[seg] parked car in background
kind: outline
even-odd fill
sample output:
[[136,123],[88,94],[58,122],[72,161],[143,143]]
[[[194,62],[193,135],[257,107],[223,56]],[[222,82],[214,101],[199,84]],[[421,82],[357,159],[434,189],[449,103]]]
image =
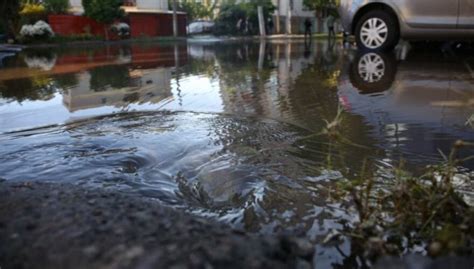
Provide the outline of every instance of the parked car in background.
[[200,20],[192,22],[187,26],[187,33],[190,34],[210,33],[212,30],[215,24],[213,21],[203,20]]
[[411,40],[440,40],[453,39],[457,40],[474,38],[474,0],[341,0],[339,11],[345,34],[354,35],[358,46],[362,49],[367,50],[392,50],[398,42],[400,38]]

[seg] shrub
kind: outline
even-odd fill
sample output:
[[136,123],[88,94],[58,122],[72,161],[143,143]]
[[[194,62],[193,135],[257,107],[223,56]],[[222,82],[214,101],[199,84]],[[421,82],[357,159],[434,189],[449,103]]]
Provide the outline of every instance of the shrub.
[[0,9],[0,23],[2,26],[4,32],[7,36],[7,38],[13,37],[16,33],[16,29],[19,24],[20,1],[16,0],[1,0]]
[[245,34],[257,34],[259,29],[258,28],[258,18],[257,7],[262,6],[263,10],[263,14],[266,19],[271,16],[275,9],[275,7],[270,0],[255,0],[255,1],[237,4],[229,3],[222,5],[217,20],[216,19],[215,33],[219,35],[228,34],[235,34],[237,29],[237,24],[239,20],[245,21],[249,24],[245,26],[246,30],[244,31],[240,30],[240,33]]
[[90,87],[93,91],[98,92],[105,91],[113,89],[120,89],[126,87],[130,85],[130,74],[127,65],[116,65],[114,66],[103,66],[92,69],[89,72],[91,76],[90,83]]
[[24,60],[26,64],[29,68],[35,68],[40,69],[44,71],[50,71],[55,66],[57,58],[54,54],[53,57],[35,56],[33,56],[25,55]]
[[[211,6],[207,6],[201,3],[196,2],[187,0],[183,0],[185,1],[179,2],[178,11],[182,11],[187,13],[187,17],[189,22],[193,21],[197,19],[212,19],[214,15],[215,4]],[[168,5],[171,7],[172,5],[173,4]]]
[[33,25],[29,24],[23,25],[20,31],[20,35],[26,40],[24,41],[31,41],[45,39],[54,36],[54,33],[50,26],[50,25],[45,22],[40,20]]
[[57,14],[62,14],[67,13],[67,12],[69,8],[69,1],[67,0],[45,0],[44,3],[46,10],[48,13]]
[[104,24],[104,33],[107,40],[108,40],[108,31],[107,27],[115,21],[123,17],[124,13],[123,9],[121,9],[121,5],[123,4],[123,0],[82,0],[82,4],[84,9],[85,16],[95,20],[100,23]]
[[20,15],[25,16],[32,16],[41,15],[45,13],[46,11],[44,5],[37,3],[39,4],[33,3],[27,3],[25,4],[24,4],[20,12]]
[[222,35],[227,34],[236,33],[236,26],[239,19],[246,17],[246,12],[242,4],[225,4],[221,6],[219,14],[216,20],[215,29],[215,33],[218,35]]
[[123,17],[124,12],[121,8],[123,1],[121,0],[82,0],[85,16],[86,16],[95,20],[98,22],[109,25],[114,22],[114,21]]
[[30,23],[35,23],[35,22],[44,18],[46,14],[46,10],[44,5],[40,3],[27,3],[22,6],[22,7],[19,13],[22,18],[22,22],[32,24]]
[[122,23],[116,23],[112,25],[111,30],[116,33],[117,33],[118,36],[122,38],[130,35],[130,26],[126,23],[120,22]]

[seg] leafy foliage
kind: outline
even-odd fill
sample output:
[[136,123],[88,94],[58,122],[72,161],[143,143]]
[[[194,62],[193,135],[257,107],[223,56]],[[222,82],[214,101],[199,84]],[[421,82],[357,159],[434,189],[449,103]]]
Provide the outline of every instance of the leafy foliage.
[[338,12],[336,11],[336,7],[340,4],[340,0],[303,0],[303,5],[309,9],[314,11],[316,16],[318,20],[318,24],[319,28],[318,31],[321,32],[322,30],[322,21],[323,17],[326,17],[330,15],[334,17],[338,17]]
[[214,16],[214,11],[216,4],[211,5],[207,6],[201,3],[192,1],[193,0],[185,0],[181,2],[180,1],[178,8],[179,11],[182,11],[187,13],[187,17],[189,22],[190,22],[197,19],[212,19]]
[[63,14],[67,12],[69,7],[69,1],[67,0],[45,0],[44,3],[46,10],[48,13],[57,14]]
[[33,3],[25,3],[22,7],[19,13],[21,17],[21,24],[33,24],[41,20],[46,20],[46,10],[43,4],[41,3],[37,3],[31,2]]
[[2,24],[2,27],[6,33],[10,35],[14,35],[15,31],[15,29],[18,25],[19,20],[20,2],[21,1],[15,0],[3,0],[1,1],[0,2],[0,24]]
[[317,13],[329,10],[330,9],[332,9],[339,5],[340,0],[303,0],[303,5],[305,6],[309,9],[313,10]]
[[[420,176],[413,175],[403,168],[403,163],[397,168],[390,168],[372,173],[365,161],[357,178],[353,180],[341,180],[335,189],[328,189],[331,199],[337,202],[342,202],[342,206],[359,216],[354,222],[344,223],[342,233],[335,231],[328,236],[325,242],[338,241],[342,235],[351,238],[352,247],[363,249],[364,257],[358,257],[362,260],[372,260],[385,255],[400,255],[425,248],[425,253],[433,257],[447,254],[472,255],[472,247],[474,230],[471,224],[474,220],[474,210],[468,196],[464,196],[464,192],[469,190],[473,175],[459,169],[459,165],[471,158],[457,159],[457,153],[461,148],[474,146],[471,142],[457,141],[454,145],[450,156],[443,156],[446,162],[436,165],[427,167]],[[341,131],[340,127],[344,120],[339,111],[334,121],[327,122],[327,127],[322,130],[321,134],[326,135],[331,143],[349,143],[346,139],[341,140]]]
[[243,34],[254,34],[258,33],[258,15],[257,10],[258,6],[262,6],[263,10],[263,14],[266,19],[271,16],[275,10],[275,7],[271,1],[272,0],[256,0],[246,3],[242,3],[236,4],[232,2],[228,2],[220,7],[220,12],[216,21],[215,33],[219,35],[230,34],[236,34],[237,30],[237,24],[240,19],[244,20],[247,19],[248,21],[248,32],[242,33]]
[[351,202],[359,216],[358,222],[353,225],[347,225],[344,233],[368,250],[369,256],[398,255],[421,246],[425,248],[428,255],[432,256],[445,255],[453,253],[472,255],[471,245],[474,239],[472,235],[474,231],[471,224],[474,220],[474,210],[472,206],[468,205],[459,189],[469,184],[468,176],[461,173],[456,174],[454,168],[448,163],[427,168],[425,174],[419,177],[411,175],[401,168],[394,169],[395,178],[390,183],[367,173],[363,168],[360,179],[350,182],[341,182],[338,190],[332,195]]
[[25,16],[35,16],[40,15],[46,12],[44,5],[35,3],[28,3],[24,4],[20,12],[20,15]]
[[125,12],[121,8],[123,1],[121,0],[82,0],[82,4],[84,9],[84,12],[86,16],[95,20],[98,22],[108,25],[112,23],[116,20],[122,18]]
[[25,40],[22,41],[43,40],[49,38],[55,35],[49,24],[41,20],[39,20],[33,25],[26,24],[22,26],[20,33],[21,37]]
[[215,33],[219,35],[229,34],[236,33],[236,26],[239,19],[246,17],[246,12],[242,4],[238,5],[230,4],[226,4],[221,6],[220,11],[215,24]]
[[130,85],[130,78],[129,71],[127,66],[121,65],[115,66],[104,66],[95,68],[89,71],[91,76],[90,85],[91,89],[97,92],[106,91],[110,89],[118,89],[126,87]]

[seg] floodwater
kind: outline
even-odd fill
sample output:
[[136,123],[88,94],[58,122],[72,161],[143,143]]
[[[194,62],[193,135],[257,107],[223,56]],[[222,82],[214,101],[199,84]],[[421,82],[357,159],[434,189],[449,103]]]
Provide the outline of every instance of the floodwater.
[[[0,74],[0,178],[13,181],[35,180],[71,183],[111,189],[156,198],[158,202],[182,208],[194,214],[217,219],[247,231],[265,233],[287,232],[302,234],[319,245],[330,231],[341,227],[341,222],[355,218],[337,202],[328,199],[326,190],[339,180],[357,177],[363,165],[381,177],[392,178],[386,171],[403,161],[414,174],[423,166],[443,161],[441,152],[447,154],[456,140],[474,141],[474,58],[472,53],[445,54],[438,50],[402,50],[392,54],[361,53],[335,42],[275,42],[271,43],[189,42],[174,44],[121,45],[87,48],[27,49],[16,56],[3,59]],[[339,247],[319,246],[316,261],[321,266],[347,263],[351,256],[351,245],[346,239]],[[336,117],[341,109],[343,121],[338,128],[343,142],[335,142],[321,131]],[[473,149],[461,149],[459,158],[474,155]],[[474,168],[472,161],[462,164],[466,170]]]

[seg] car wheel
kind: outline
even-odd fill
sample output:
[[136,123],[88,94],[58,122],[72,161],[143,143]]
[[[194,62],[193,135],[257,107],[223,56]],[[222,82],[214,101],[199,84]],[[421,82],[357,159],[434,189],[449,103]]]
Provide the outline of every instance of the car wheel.
[[394,81],[397,70],[397,63],[394,54],[389,54],[373,52],[372,52],[358,54],[351,64],[349,76],[352,85],[357,88],[360,94],[371,94],[380,93],[390,89]]
[[388,51],[393,49],[399,41],[399,32],[397,19],[386,11],[380,10],[374,10],[365,14],[358,22],[356,26],[355,36],[358,47],[364,50],[371,51]]

